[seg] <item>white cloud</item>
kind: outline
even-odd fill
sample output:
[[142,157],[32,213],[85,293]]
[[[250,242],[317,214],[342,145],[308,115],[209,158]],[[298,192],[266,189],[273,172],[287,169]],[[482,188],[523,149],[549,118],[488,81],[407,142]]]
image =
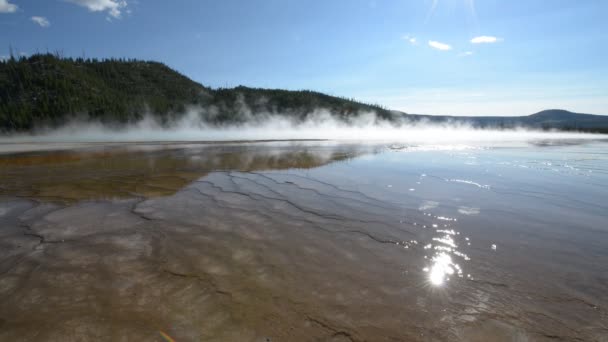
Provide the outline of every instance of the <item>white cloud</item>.
[[451,50],[452,48],[450,45],[436,41],[428,41],[428,45],[436,49],[444,51]]
[[92,12],[107,12],[110,18],[120,18],[122,14],[123,9],[126,9],[127,5],[127,0],[65,0],[67,1],[86,8]]
[[411,44],[413,45],[417,45],[417,39],[418,38],[414,37],[408,35],[406,35],[401,38],[407,41]]
[[501,41],[503,39],[492,36],[479,36],[477,37],[472,38],[470,42],[474,44],[493,43],[495,43]]
[[0,13],[13,13],[17,11],[18,7],[17,5],[13,4],[10,3],[9,0],[0,0]]
[[473,55],[473,52],[471,51],[466,51],[461,53],[457,56],[462,57],[467,57]]
[[32,16],[30,19],[35,23],[44,28],[49,27],[50,25],[50,23],[48,19],[44,17],[38,16]]

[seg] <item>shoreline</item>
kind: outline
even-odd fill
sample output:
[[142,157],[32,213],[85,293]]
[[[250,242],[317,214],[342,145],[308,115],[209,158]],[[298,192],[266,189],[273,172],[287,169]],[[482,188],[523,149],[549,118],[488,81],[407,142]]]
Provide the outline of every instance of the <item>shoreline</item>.
[[[10,142],[0,141],[0,155],[5,155],[36,152],[47,152],[71,150],[101,147],[141,146],[142,145],[156,146],[171,145],[212,145],[251,144],[281,142],[319,142],[330,141],[330,139],[274,139],[250,140],[212,140],[192,141],[184,140],[164,141],[160,140],[152,141],[92,141],[58,141],[54,142],[40,141],[28,141]],[[6,146],[15,146],[16,148],[3,149]]]

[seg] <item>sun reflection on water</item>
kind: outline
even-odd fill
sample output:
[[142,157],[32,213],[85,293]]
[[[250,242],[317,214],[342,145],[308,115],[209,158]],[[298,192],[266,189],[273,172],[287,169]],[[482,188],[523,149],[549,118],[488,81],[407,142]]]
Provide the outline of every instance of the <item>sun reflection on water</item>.
[[446,253],[442,252],[432,258],[432,265],[429,271],[428,267],[426,270],[429,274],[429,279],[432,284],[438,286],[442,285],[446,280],[449,276],[454,274],[454,264],[450,255]]
[[[432,251],[433,254],[425,256],[425,260],[429,263],[423,270],[427,275],[428,282],[433,286],[437,287],[444,286],[454,276],[463,277],[463,271],[457,260],[458,259],[465,261],[471,260],[466,254],[458,250],[458,243],[460,232],[456,231],[451,225],[452,222],[457,222],[458,219],[440,216],[428,215],[434,218],[447,223],[443,224],[441,229],[436,223],[430,226],[434,228],[437,235],[432,238],[430,243],[423,246],[424,250]],[[469,238],[465,238],[467,245],[470,245]]]

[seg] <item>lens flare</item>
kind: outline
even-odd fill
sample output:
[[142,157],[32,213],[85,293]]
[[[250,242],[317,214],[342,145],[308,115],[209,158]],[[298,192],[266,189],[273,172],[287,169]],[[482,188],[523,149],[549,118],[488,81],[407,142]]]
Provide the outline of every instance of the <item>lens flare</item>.
[[168,342],[175,342],[175,340],[166,333],[162,331],[159,331],[159,333],[163,339],[167,341]]

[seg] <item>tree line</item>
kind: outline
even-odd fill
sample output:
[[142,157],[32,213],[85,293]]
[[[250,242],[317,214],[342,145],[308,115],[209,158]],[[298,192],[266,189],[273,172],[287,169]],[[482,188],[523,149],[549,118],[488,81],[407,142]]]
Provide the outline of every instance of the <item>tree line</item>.
[[128,59],[67,58],[48,53],[16,58],[12,56],[0,62],[0,131],[27,131],[42,126],[56,127],[78,117],[110,124],[122,124],[139,121],[146,115],[153,115],[160,123],[165,123],[183,114],[189,106],[215,109],[207,118],[212,123],[219,124],[247,120],[242,114],[242,106],[246,106],[253,115],[271,112],[303,119],[315,110],[321,108],[340,118],[347,118],[362,112],[373,111],[383,118],[390,118],[391,112],[377,105],[361,103],[354,100],[331,96],[312,91],[292,91],[276,89],[266,89],[243,87],[211,89],[193,81],[159,62]]

